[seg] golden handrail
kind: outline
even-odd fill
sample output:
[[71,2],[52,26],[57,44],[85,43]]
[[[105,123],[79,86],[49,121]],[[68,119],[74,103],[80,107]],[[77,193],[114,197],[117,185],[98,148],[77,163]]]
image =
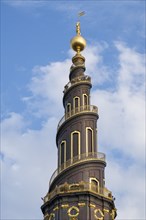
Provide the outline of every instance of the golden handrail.
[[78,114],[83,113],[91,112],[92,113],[96,113],[97,115],[98,111],[98,108],[96,106],[92,105],[83,105],[85,106],[80,106],[76,108],[73,109],[64,115],[59,122],[58,125],[57,129],[59,129],[62,124],[68,119]]
[[57,176],[59,174],[67,168],[76,164],[79,163],[86,161],[93,160],[97,160],[106,162],[105,161],[105,154],[100,152],[88,152],[90,153],[86,153],[78,155],[68,160],[56,169],[52,175],[50,179],[49,185],[51,185],[54,180]]

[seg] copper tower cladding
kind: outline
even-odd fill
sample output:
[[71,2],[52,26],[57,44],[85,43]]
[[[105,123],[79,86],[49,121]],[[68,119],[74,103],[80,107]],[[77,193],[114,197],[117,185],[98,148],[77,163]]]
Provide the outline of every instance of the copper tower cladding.
[[90,90],[92,86],[90,76],[85,75],[85,58],[81,55],[81,51],[85,49],[86,43],[85,39],[81,36],[80,29],[80,22],[77,22],[76,27],[76,36],[71,41],[71,46],[74,51],[76,51],[76,55],[72,59],[73,64],[70,69],[69,79],[69,83],[65,85],[63,98],[64,114],[57,127],[56,141],[58,152],[58,167],[51,177],[49,185],[49,190],[47,194],[44,198],[44,203],[41,207],[44,216],[44,220],[114,220],[117,214],[112,193],[105,186],[105,179],[104,170],[106,165],[105,154],[98,152],[97,141],[97,128],[98,108],[90,103]]

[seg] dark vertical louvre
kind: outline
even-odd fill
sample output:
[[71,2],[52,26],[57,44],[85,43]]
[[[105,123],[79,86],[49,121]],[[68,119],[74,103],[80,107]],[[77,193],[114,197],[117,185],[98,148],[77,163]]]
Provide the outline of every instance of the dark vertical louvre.
[[84,105],[87,106],[88,104],[88,98],[85,94],[84,96]]
[[67,108],[67,113],[71,112],[70,111],[70,105],[68,103]]
[[73,136],[73,157],[77,156],[78,154],[78,146],[79,148],[78,144],[79,146],[78,133],[74,133]]
[[71,160],[71,148],[66,147],[66,160],[67,162],[70,158]]
[[92,152],[92,132],[89,128],[88,130],[88,135],[87,133],[88,137],[88,152]]
[[70,117],[71,111],[71,107],[69,103],[67,106],[67,115],[65,116]]
[[79,98],[75,98],[75,112],[78,112],[78,106],[79,108],[78,102]]
[[64,150],[65,144],[63,142],[61,145],[61,163],[62,165],[65,161],[64,160]]
[[75,98],[75,108],[79,107],[78,106],[78,98]]

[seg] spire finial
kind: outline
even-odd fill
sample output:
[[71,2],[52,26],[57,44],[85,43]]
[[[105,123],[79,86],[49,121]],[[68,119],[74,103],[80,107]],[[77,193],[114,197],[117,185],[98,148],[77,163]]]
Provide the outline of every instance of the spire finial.
[[[72,58],[73,66],[70,68],[74,68],[72,67],[77,66],[84,65],[85,61],[85,58],[80,54],[81,50],[82,52],[86,46],[86,41],[81,35],[80,25],[80,21],[79,20],[76,24],[76,36],[72,38],[70,43],[73,50],[77,52],[75,56]],[[85,14],[84,10],[83,12],[78,13],[78,19],[80,20],[79,18]]]
[[83,11],[81,12],[79,12],[78,15],[78,22],[76,24],[76,31],[77,35],[81,35],[80,26],[80,17],[84,15],[86,13]]
[[[80,26],[80,22],[79,20],[76,24],[76,36],[72,38],[71,43],[71,45],[72,49],[76,51],[78,55],[79,54],[80,54],[81,51],[84,50],[85,46],[86,46],[86,42],[84,38],[81,36]],[[84,10],[83,12],[78,13],[78,16],[79,18],[85,14]]]

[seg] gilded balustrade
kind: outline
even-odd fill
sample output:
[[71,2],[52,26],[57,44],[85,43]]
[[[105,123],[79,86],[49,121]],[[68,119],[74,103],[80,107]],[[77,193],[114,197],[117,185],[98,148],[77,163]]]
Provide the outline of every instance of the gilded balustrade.
[[79,163],[90,160],[90,161],[93,160],[98,160],[106,162],[105,161],[105,154],[100,152],[88,152],[90,153],[86,153],[78,155],[68,160],[56,169],[52,175],[50,179],[49,185],[51,185],[54,180],[57,176],[59,174],[67,168],[76,164]]
[[98,195],[112,200],[113,198],[111,191],[110,191],[106,188],[98,187],[91,183],[87,182],[86,182],[80,181],[82,182],[72,184],[68,184],[67,182],[61,185],[57,186],[56,187],[52,192],[47,194],[44,198],[44,203],[50,200],[55,196],[59,194],[67,193],[82,192],[88,191],[94,193]]
[[58,125],[57,129],[59,129],[62,124],[68,119],[75,115],[82,113],[90,112],[92,113],[96,113],[97,115],[98,111],[98,108],[96,106],[92,105],[83,105],[85,106],[80,106],[76,108],[73,109],[64,115],[59,122]]
[[85,83],[83,82],[90,83],[91,83],[91,77],[86,75],[87,76],[83,76],[77,77],[71,80],[71,82],[69,82],[65,85],[63,93],[64,92],[65,93],[70,87],[80,83]]

